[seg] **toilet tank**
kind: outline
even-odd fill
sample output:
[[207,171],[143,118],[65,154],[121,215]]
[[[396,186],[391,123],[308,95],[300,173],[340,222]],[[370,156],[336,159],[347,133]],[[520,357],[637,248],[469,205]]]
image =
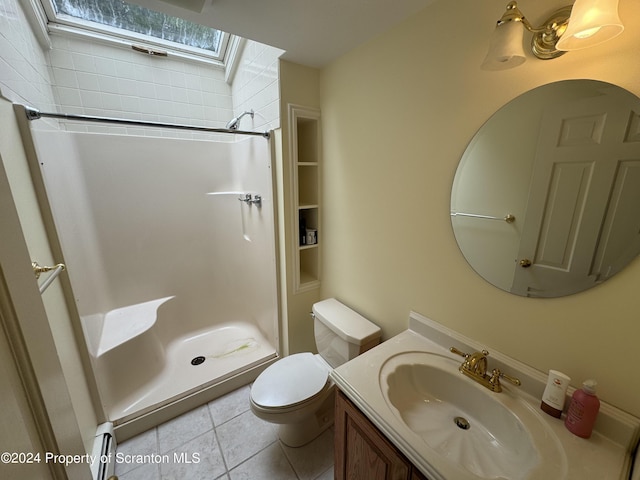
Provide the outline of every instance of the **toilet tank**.
[[380,343],[381,332],[380,328],[336,299],[332,298],[313,304],[315,342],[319,354],[334,368],[335,368]]

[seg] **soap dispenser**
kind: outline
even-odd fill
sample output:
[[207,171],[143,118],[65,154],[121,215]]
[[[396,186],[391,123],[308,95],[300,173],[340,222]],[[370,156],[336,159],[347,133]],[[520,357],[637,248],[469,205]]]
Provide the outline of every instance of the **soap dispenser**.
[[566,428],[574,434],[583,438],[590,438],[600,406],[600,402],[596,394],[596,390],[597,384],[595,380],[586,380],[583,384],[582,388],[577,390],[573,393],[565,421]]

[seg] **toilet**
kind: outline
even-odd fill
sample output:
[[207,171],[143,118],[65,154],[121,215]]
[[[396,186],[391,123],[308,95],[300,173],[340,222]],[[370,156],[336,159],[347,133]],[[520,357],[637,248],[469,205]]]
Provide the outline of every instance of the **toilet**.
[[250,404],[252,412],[261,419],[279,425],[279,437],[284,444],[293,447],[299,447],[311,441],[333,424],[334,414],[334,394],[335,386],[329,376],[330,371],[378,344],[380,340],[381,332],[379,327],[335,299],[331,298],[317,303],[313,305],[314,333],[318,355],[307,352],[294,354],[280,359],[263,371],[252,385],[250,395]]

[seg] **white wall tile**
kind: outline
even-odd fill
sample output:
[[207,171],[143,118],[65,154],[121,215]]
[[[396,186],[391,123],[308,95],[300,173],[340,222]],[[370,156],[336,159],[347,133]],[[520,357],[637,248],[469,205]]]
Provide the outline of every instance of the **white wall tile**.
[[99,92],[88,90],[80,90],[80,95],[83,107],[87,108],[96,109],[102,109],[102,96]]
[[[68,68],[74,68],[78,72],[87,72],[92,73],[96,72],[96,68],[95,61],[93,55],[88,55],[83,53],[75,52],[70,52],[72,60],[72,66]],[[63,50],[52,50],[52,56],[59,54]],[[57,64],[58,62],[52,58],[52,63]]]
[[187,89],[202,91],[202,78],[199,74],[187,73],[185,76],[185,85]]
[[82,105],[79,89],[75,88],[58,87],[58,92],[60,101],[65,103],[66,105],[76,107],[81,107]]
[[137,81],[137,93],[138,97],[146,99],[156,99],[157,97],[155,85],[145,82],[141,81]]
[[136,71],[136,66],[128,61],[119,60],[115,62],[115,75],[120,79],[126,79],[133,80],[136,78],[135,69]]
[[158,111],[158,104],[154,99],[141,97],[140,94],[138,97],[139,101],[140,111],[145,115],[157,115]]
[[193,105],[202,105],[203,103],[204,98],[202,92],[198,90],[191,89],[187,90],[188,103],[189,103]]
[[55,83],[59,87],[78,88],[78,84],[75,71],[67,69],[61,68],[54,68],[53,70]]
[[152,67],[151,72],[151,77],[148,81],[158,84],[169,86],[171,85],[171,71],[167,69],[166,70],[158,67]]
[[161,84],[155,84],[155,97],[159,100],[166,101],[171,99],[172,95],[172,90],[170,86]]
[[46,55],[33,34],[21,6],[17,0],[0,0],[0,89],[5,97],[12,101],[31,105],[42,110],[53,110],[54,98]]
[[56,50],[51,52],[51,56],[52,62],[59,68],[72,70],[77,67],[74,63],[74,59],[71,52],[63,50]]
[[194,123],[198,122],[204,126],[210,126],[208,125],[204,125],[204,118],[205,120],[204,111],[204,107],[200,105],[188,105],[188,119],[191,121],[188,123]]
[[138,88],[138,81],[132,80],[125,78],[117,78],[118,90],[118,94],[125,96],[137,96]]
[[240,56],[238,70],[233,81],[232,90],[233,110],[235,115],[252,109],[257,113],[251,122],[243,123],[243,128],[252,128],[258,130],[277,128],[279,124],[279,108],[272,107],[279,104],[278,67],[278,59],[283,51],[254,42],[247,42]]
[[169,87],[171,95],[170,94],[170,99],[178,103],[188,103],[188,96],[186,88],[173,87]]
[[170,76],[170,84],[172,87],[181,88],[185,88],[186,86],[186,82],[184,73],[180,72],[172,71],[169,72]]
[[108,94],[119,94],[118,81],[117,77],[110,76],[104,75],[100,75],[98,78],[99,88],[101,92]]
[[[97,73],[106,77],[116,76],[116,64],[114,60],[109,58],[103,57],[95,57],[96,73]],[[54,42],[54,49],[56,48]],[[71,48],[75,47],[74,44]],[[76,42],[80,44],[82,42]]]
[[[110,116],[115,116],[116,114],[115,112],[123,111],[122,104],[122,98],[119,94],[105,93],[102,96],[102,102],[104,110],[110,111]],[[61,104],[66,106],[62,101]]]
[[91,91],[95,92],[99,91],[99,84],[98,75],[91,73],[87,73],[83,71],[76,71],[77,85],[81,92],[86,91]]
[[140,99],[136,96],[128,96],[123,98],[122,102],[124,111],[129,112],[127,117],[135,120],[141,119],[140,106]]

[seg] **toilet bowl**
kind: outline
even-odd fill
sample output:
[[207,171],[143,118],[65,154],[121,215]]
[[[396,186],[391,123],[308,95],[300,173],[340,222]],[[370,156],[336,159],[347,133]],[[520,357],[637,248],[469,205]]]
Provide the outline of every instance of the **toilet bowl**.
[[378,344],[380,339],[380,329],[359,314],[334,299],[328,299],[313,305],[314,334],[319,354],[307,352],[294,354],[280,359],[266,369],[260,374],[251,387],[250,404],[252,412],[261,419],[279,425],[279,437],[284,444],[293,447],[299,447],[311,441],[333,424],[334,412],[334,385],[329,375],[331,370]]
[[329,376],[331,368],[320,356],[306,352],[296,354],[283,358],[266,369],[252,385],[250,399],[252,412],[263,420],[279,425],[279,437],[286,445],[294,447],[302,446],[315,438],[333,423],[333,401],[334,385]]

